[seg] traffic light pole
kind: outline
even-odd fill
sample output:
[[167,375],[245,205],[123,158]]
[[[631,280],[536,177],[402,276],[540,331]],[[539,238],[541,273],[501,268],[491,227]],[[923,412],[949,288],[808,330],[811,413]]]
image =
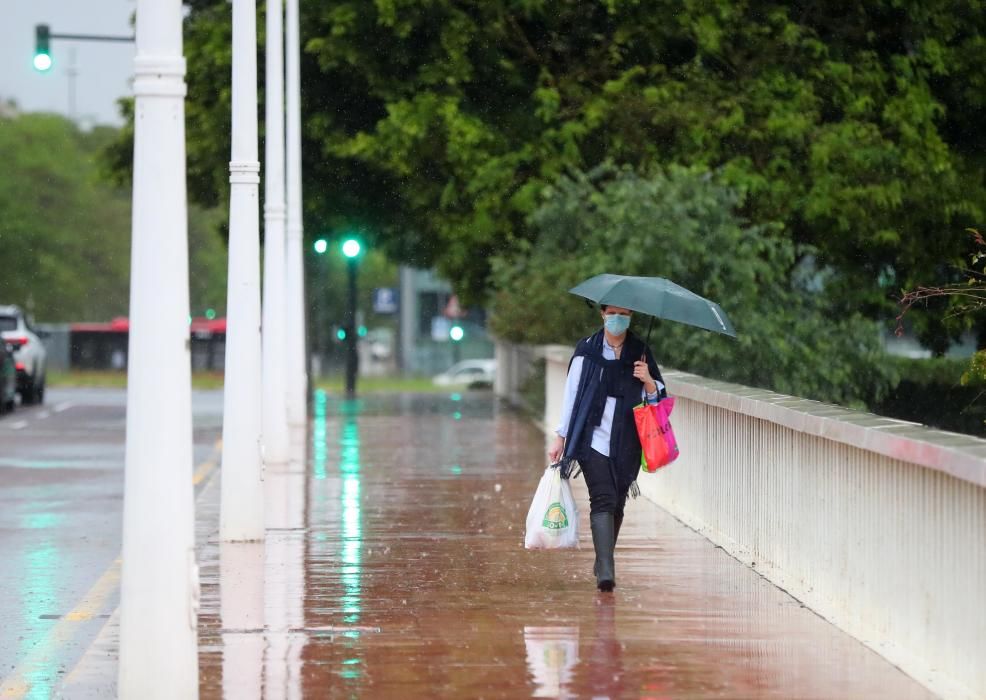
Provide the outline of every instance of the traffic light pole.
[[[51,69],[53,63],[51,58],[50,41],[54,39],[78,41],[110,42],[117,43],[132,43],[136,40],[134,36],[51,33],[49,24],[36,24],[35,29],[35,52],[34,67],[41,72],[46,72]],[[74,77],[75,69],[74,56],[70,70],[70,76]]]
[[55,33],[48,32],[49,39],[58,39],[80,41],[111,42],[118,42],[133,43],[136,38],[132,36],[106,35],[75,34]]
[[358,338],[356,314],[357,282],[357,271],[358,261],[356,257],[349,257],[347,261],[348,295],[348,302],[345,322],[347,349],[346,372],[346,392],[347,398],[354,398],[356,394],[356,382],[358,370],[358,357],[357,346]]

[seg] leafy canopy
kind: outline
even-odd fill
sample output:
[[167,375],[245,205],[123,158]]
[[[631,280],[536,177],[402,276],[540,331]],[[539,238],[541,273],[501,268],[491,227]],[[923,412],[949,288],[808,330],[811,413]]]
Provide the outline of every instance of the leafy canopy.
[[[818,285],[818,274],[800,267],[793,280],[788,274],[798,251],[775,227],[748,224],[736,213],[744,205],[740,194],[699,170],[673,166],[646,179],[627,169],[603,168],[562,178],[530,218],[530,225],[540,233],[521,259],[501,257],[494,260],[495,295],[490,323],[496,334],[519,343],[573,341],[599,328],[598,312],[579,313],[585,303],[565,290],[602,271],[619,271],[623,274],[666,277],[707,298],[720,302],[739,330],[737,340],[667,321],[656,321],[650,338],[658,362],[718,379],[771,388],[785,393],[858,407],[885,394],[893,379],[882,361],[877,325],[856,312],[833,320],[826,292]],[[635,313],[632,330],[645,337],[649,317]]]
[[[25,114],[0,120],[0,158],[5,165],[0,171],[0,257],[4,261],[0,282],[0,303],[24,306],[41,322],[103,320],[128,314],[131,218],[130,192],[108,185],[100,169],[100,153],[119,135],[111,128],[99,128],[89,133],[80,132],[71,121],[55,115]],[[210,307],[221,313],[225,305],[225,250],[216,232],[216,215],[191,208],[189,234],[192,312],[200,315]]]
[[[487,296],[491,255],[521,250],[535,235],[528,222],[544,187],[572,169],[588,170],[608,160],[644,171],[671,163],[720,171],[722,180],[745,193],[741,213],[754,223],[779,222],[791,243],[812,245],[819,264],[837,272],[829,284],[844,310],[883,316],[897,290],[940,279],[941,271],[967,254],[967,240],[943,232],[960,230],[982,216],[984,135],[978,120],[986,99],[986,16],[978,1],[872,0],[816,3],[738,2],[731,0],[559,0],[329,0],[302,6],[305,185],[308,229],[320,232],[354,226],[370,230],[393,258],[437,267],[474,300]],[[218,0],[196,0],[186,21],[189,91],[188,118],[191,195],[209,204],[224,201],[229,119],[229,4]],[[930,321],[924,339],[942,335],[942,326]]]

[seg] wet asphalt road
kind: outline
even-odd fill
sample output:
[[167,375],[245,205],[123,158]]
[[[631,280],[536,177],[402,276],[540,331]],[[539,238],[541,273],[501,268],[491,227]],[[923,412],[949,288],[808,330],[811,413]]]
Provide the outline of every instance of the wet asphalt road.
[[[488,394],[428,396],[381,396],[353,402],[318,395],[306,460],[266,474],[268,535],[266,543],[222,545],[217,541],[219,474],[204,479],[197,503],[198,556],[203,580],[199,630],[201,698],[510,698],[533,697],[655,698],[930,698],[920,685],[642,498],[630,504],[617,552],[617,592],[599,595],[594,588],[586,496],[581,479],[574,484],[581,506],[582,550],[534,553],[523,549],[523,520],[543,466],[543,438],[527,420],[497,406]],[[74,604],[68,587],[83,594],[118,550],[120,467],[92,476],[93,498],[100,478],[113,497],[85,511],[102,547],[80,547],[81,528],[71,528],[72,516],[45,532],[30,532],[23,509],[12,534],[5,514],[2,551],[22,559],[54,543],[53,562],[98,550],[103,561],[50,578],[60,608]],[[67,699],[115,696],[115,619],[79,631],[73,658],[88,650],[67,682],[47,685]],[[80,445],[122,461],[122,442],[93,438],[112,418],[92,419],[66,411],[64,428],[48,433],[53,440],[69,430]],[[41,588],[32,587],[24,597],[3,604],[2,612],[36,635]],[[198,431],[200,452],[207,452],[219,424]],[[67,479],[48,485],[55,490],[81,488]],[[17,639],[3,647],[22,651],[28,645]]]
[[[112,389],[52,389],[48,390],[44,406],[24,406],[0,418],[0,561],[5,562],[0,572],[0,697],[47,698],[89,645],[119,601],[112,569],[120,553],[125,425],[125,391]],[[208,459],[221,432],[221,392],[194,393],[196,465]]]

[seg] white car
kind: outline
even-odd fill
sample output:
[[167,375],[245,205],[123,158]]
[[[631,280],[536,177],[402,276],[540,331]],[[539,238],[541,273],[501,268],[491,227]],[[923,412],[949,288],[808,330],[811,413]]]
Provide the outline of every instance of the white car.
[[496,361],[492,359],[482,359],[480,360],[467,360],[456,363],[443,373],[433,377],[433,381],[436,385],[443,386],[463,385],[468,386],[476,384],[492,384],[495,377]]
[[46,349],[33,325],[33,321],[17,306],[0,306],[0,338],[13,348],[18,390],[23,404],[42,403],[44,398],[47,363],[47,354]]

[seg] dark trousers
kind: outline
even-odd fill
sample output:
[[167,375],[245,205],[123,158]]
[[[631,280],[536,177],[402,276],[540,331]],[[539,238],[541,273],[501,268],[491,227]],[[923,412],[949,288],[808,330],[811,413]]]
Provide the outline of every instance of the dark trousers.
[[603,455],[591,448],[587,459],[578,461],[590,495],[590,514],[613,512],[618,517],[623,515],[628,493],[628,489],[621,492],[618,488],[614,466],[609,457]]

